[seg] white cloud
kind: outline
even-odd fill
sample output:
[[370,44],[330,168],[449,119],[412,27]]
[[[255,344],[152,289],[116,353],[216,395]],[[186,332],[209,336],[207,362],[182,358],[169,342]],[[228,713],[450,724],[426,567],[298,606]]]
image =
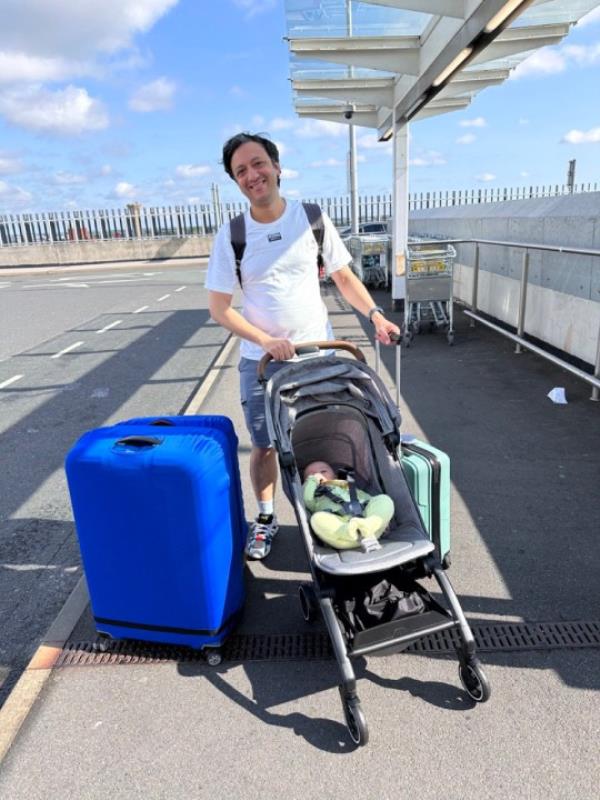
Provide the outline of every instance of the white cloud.
[[248,95],[241,87],[237,85],[233,85],[229,90],[229,94],[234,97],[238,98],[242,98]]
[[432,151],[427,151],[418,155],[413,158],[409,159],[409,165],[415,167],[425,167],[443,165],[447,163],[440,152],[431,150]]
[[20,206],[27,205],[32,199],[32,195],[19,187],[12,185],[4,181],[0,180],[0,200],[7,201],[9,202],[11,211],[15,206]]
[[0,113],[11,123],[28,129],[63,135],[77,135],[89,130],[99,130],[107,127],[109,123],[108,115],[102,103],[88,95],[85,89],[71,85],[62,90],[51,91],[38,86],[32,86],[19,89],[14,88],[0,93]]
[[600,6],[591,11],[579,20],[577,24],[578,27],[584,27],[588,25],[600,22]]
[[34,83],[46,81],[58,81],[72,77],[90,74],[92,68],[84,63],[69,61],[60,57],[50,58],[29,55],[23,52],[0,51],[0,84],[25,83]]
[[196,205],[201,203],[201,198],[198,196],[192,196],[187,198],[187,204],[190,205]]
[[492,173],[488,172],[486,172],[475,176],[478,181],[483,182],[490,182],[495,180],[496,179],[496,175]]
[[289,148],[283,142],[277,141],[273,141],[276,146],[278,150],[280,157],[284,155],[289,152]]
[[178,165],[175,170],[176,175],[180,178],[187,179],[193,179],[202,177],[208,174],[212,171],[211,167],[209,165],[187,164],[182,165]]
[[108,164],[106,164],[101,166],[100,171],[100,175],[103,176],[107,176],[111,174],[113,170],[112,166]]
[[124,181],[117,183],[114,189],[114,195],[120,198],[131,198],[135,196],[138,191],[136,187],[130,183]]
[[233,0],[235,6],[246,12],[246,18],[250,18],[254,16],[271,10],[275,8],[277,4],[277,0]]
[[337,167],[344,166],[343,162],[337,159],[333,157],[323,160],[314,161],[308,165],[312,168]]
[[0,175],[16,174],[22,170],[22,164],[18,159],[9,157],[4,157],[0,156]]
[[321,120],[305,119],[299,126],[296,131],[297,135],[303,138],[319,138],[323,136],[338,137],[347,134],[347,128],[344,124]]
[[485,118],[480,116],[476,118],[468,120],[461,120],[458,124],[462,127],[475,127],[479,128],[484,127],[487,125]]
[[299,172],[295,170],[286,168],[282,168],[281,173],[281,177],[285,179],[294,179],[299,177]]
[[87,60],[93,52],[113,53],[121,49],[129,47],[135,34],[148,31],[160,17],[176,4],[179,0],[104,0],[100,3],[95,0],[51,0],[3,0],[3,16],[0,31],[0,50],[40,57]]
[[520,177],[524,178],[529,177],[529,172],[525,171],[522,171],[518,174],[520,174]]
[[572,144],[576,144],[595,143],[600,142],[600,127],[585,131],[574,129],[565,134],[561,141]]
[[469,133],[464,135],[457,138],[456,141],[457,144],[466,145],[473,143],[477,137],[473,134]]
[[564,45],[561,49],[567,59],[574,62],[579,66],[585,67],[594,65],[600,62],[600,43],[588,46],[582,45]]
[[143,113],[171,109],[173,104],[173,99],[176,89],[175,83],[163,77],[161,77],[140,87],[131,97],[129,103],[129,107],[134,111]]
[[277,117],[272,119],[269,125],[269,130],[275,131],[288,129],[293,128],[295,124],[295,120],[279,117]]
[[564,45],[558,48],[554,47],[547,47],[535,52],[517,66],[510,76],[511,79],[519,79],[524,77],[552,75],[562,73],[571,66],[588,67],[600,63],[600,42],[592,45]]
[[70,173],[68,172],[60,171],[55,173],[51,181],[57,185],[79,185],[87,182],[87,178],[83,175]]
[[299,190],[293,189],[286,189],[281,193],[285,196],[291,197],[294,198],[299,196],[300,194]]
[[518,65],[510,74],[510,79],[517,79],[534,75],[547,75],[556,74],[564,71],[567,65],[565,57],[558,50],[550,48],[542,48],[534,53]]

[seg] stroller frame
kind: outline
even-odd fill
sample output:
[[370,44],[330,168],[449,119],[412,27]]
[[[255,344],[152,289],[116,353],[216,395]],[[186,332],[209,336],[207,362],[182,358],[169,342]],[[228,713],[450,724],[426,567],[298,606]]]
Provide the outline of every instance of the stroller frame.
[[[443,630],[455,629],[458,635],[457,653],[460,679],[469,696],[477,702],[484,702],[490,697],[490,685],[475,654],[475,641],[458,599],[445,572],[450,563],[441,561],[440,543],[429,538],[401,467],[400,416],[379,376],[367,366],[363,353],[349,341],[304,343],[296,348],[297,354],[314,353],[320,358],[294,362],[282,368],[266,382],[264,371],[271,356],[264,356],[258,368],[265,391],[265,409],[271,440],[278,453],[284,491],[292,503],[309,563],[311,582],[300,584],[299,593],[302,615],[307,622],[315,621],[319,610],[324,620],[342,678],[339,688],[347,728],[355,746],[365,745],[369,737],[367,722],[357,692],[357,681],[351,659],[373,653],[402,650],[416,640]],[[397,512],[389,530],[380,541],[382,551],[364,553],[359,550],[336,551],[314,539],[302,497],[300,472],[312,460],[329,460],[318,425],[325,427],[336,455],[344,457],[351,452],[358,463],[345,464],[358,470],[357,480],[371,478],[371,485],[392,495]],[[356,577],[370,574],[376,577],[392,573],[400,575],[428,600],[424,612],[377,625],[364,631],[352,631],[339,613],[339,587]],[[424,578],[434,578],[446,604],[436,602],[417,581]],[[355,359],[319,354],[325,350],[348,350]],[[361,389],[347,392],[348,383],[365,387],[359,404]],[[318,369],[323,377],[312,380],[311,364]],[[316,423],[317,436],[308,435]],[[297,403],[301,408],[296,414],[294,408]]]

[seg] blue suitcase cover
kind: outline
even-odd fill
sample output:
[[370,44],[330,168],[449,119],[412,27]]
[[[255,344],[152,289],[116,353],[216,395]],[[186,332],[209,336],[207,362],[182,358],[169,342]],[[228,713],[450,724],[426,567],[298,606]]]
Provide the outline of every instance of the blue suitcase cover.
[[225,450],[228,455],[228,466],[231,475],[233,491],[231,495],[232,517],[236,519],[241,550],[245,549],[248,533],[248,526],[245,516],[239,465],[237,452],[238,446],[238,439],[231,419],[223,415],[180,415],[178,416],[155,416],[134,418],[118,423],[122,425],[137,425],[166,430],[173,428],[183,428],[187,430],[198,428],[211,429],[218,440],[223,442]]
[[66,458],[66,472],[92,608],[98,629],[117,638],[133,638],[198,647],[219,646],[234,626],[244,601],[243,560],[238,541],[237,520],[229,513],[232,481],[227,450],[211,430],[187,432],[153,428],[151,436],[143,435],[139,425],[119,425],[87,432],[75,445]]

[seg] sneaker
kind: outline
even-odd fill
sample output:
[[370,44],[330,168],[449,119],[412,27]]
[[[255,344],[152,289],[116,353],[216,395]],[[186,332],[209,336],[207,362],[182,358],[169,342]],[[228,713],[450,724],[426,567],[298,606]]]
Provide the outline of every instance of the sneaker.
[[275,515],[268,515],[261,514],[250,524],[250,530],[245,550],[248,558],[257,560],[265,558],[269,553],[271,549],[272,540],[279,529],[277,519]]

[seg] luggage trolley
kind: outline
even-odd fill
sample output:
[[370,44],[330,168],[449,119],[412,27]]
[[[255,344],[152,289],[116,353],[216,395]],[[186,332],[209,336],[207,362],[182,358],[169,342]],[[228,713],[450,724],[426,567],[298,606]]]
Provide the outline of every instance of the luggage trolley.
[[389,264],[388,266],[390,236],[382,234],[363,234],[356,236],[351,236],[343,240],[353,258],[353,264],[352,269],[362,282],[367,286],[375,288],[387,288],[389,275]]
[[424,325],[429,325],[430,330],[446,328],[448,344],[452,345],[454,340],[453,321],[453,261],[457,252],[451,244],[443,245],[434,241],[417,241],[408,243],[406,254],[406,330],[404,341],[408,347],[413,336],[419,333]]

